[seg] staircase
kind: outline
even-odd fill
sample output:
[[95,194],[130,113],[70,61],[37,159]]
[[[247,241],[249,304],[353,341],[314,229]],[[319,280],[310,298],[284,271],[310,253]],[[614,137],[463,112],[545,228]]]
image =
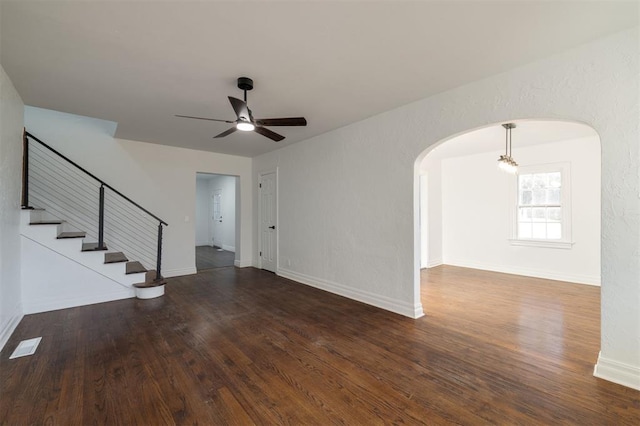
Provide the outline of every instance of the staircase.
[[[162,230],[166,223],[109,185],[25,130],[23,141],[23,185],[21,227],[23,259],[23,275],[27,282],[27,293],[35,301],[32,308],[27,308],[28,313],[137,296],[143,299],[159,297],[164,294],[165,281],[161,274],[162,244]],[[50,282],[58,282],[61,294],[55,293]],[[152,264],[156,269],[149,269]]]

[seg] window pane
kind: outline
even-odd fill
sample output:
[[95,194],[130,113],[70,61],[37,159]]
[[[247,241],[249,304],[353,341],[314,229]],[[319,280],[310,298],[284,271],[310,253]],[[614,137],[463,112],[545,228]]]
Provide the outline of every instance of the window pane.
[[530,222],[532,217],[531,208],[519,208],[519,219],[517,219],[521,222]]
[[532,238],[541,239],[545,239],[546,237],[546,223],[533,223],[532,226]]
[[543,189],[534,189],[533,191],[532,204],[536,205],[545,204],[546,198],[546,191]]
[[542,189],[546,188],[546,174],[537,174],[533,175],[533,188],[534,190],[538,189]]
[[547,189],[546,192],[546,203],[549,204],[560,204],[560,189]]
[[536,222],[544,222],[546,218],[545,209],[546,208],[533,208],[532,211],[533,221]]
[[532,236],[531,227],[531,223],[526,223],[520,222],[518,225],[518,238],[531,238]]
[[561,173],[559,172],[554,172],[552,173],[548,173],[549,181],[549,187],[552,188],[560,188],[561,186]]
[[562,218],[561,208],[557,207],[552,207],[547,209],[547,219],[552,222],[559,222],[563,219]]
[[517,221],[517,238],[545,239],[562,239],[563,216],[562,203],[563,198],[562,185],[562,171],[535,173],[522,174],[518,176]]
[[532,177],[531,173],[526,175],[520,175],[519,178],[519,187],[524,190],[533,188],[532,187]]
[[547,238],[550,239],[561,239],[561,224],[559,223],[548,223],[547,226]]

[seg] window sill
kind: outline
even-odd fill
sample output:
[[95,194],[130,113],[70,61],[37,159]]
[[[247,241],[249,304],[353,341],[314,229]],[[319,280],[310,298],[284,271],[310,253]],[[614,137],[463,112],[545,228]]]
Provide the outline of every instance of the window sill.
[[547,240],[537,240],[515,239],[509,239],[510,244],[516,246],[540,247],[543,248],[566,249],[572,249],[574,242],[561,241]]

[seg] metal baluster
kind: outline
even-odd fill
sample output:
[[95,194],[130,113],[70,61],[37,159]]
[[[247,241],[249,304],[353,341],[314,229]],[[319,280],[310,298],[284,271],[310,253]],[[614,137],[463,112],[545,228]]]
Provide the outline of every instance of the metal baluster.
[[98,236],[98,245],[97,250],[105,250],[106,248],[104,245],[104,185],[102,184],[99,190],[99,213]]
[[162,239],[163,225],[161,221],[158,226],[158,231],[157,252],[156,275],[155,281],[159,281],[162,279],[161,276],[161,268],[162,246]]

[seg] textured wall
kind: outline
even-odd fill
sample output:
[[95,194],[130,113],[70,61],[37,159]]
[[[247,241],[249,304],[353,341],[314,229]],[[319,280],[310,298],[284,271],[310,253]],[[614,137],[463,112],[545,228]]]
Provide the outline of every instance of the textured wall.
[[21,192],[22,148],[23,115],[24,106],[20,97],[3,68],[0,66],[0,349],[3,347],[22,315],[20,276],[20,237],[19,233]]
[[600,135],[602,147],[602,356],[640,370],[640,302],[638,166],[638,27],[594,42],[535,63],[425,99],[254,159],[254,180],[260,171],[279,167],[280,269],[288,276],[363,300],[384,301],[403,308],[414,307],[417,315],[420,310],[419,289],[418,180],[417,166],[430,145],[464,132],[495,123],[527,118],[579,121],[592,126]]

